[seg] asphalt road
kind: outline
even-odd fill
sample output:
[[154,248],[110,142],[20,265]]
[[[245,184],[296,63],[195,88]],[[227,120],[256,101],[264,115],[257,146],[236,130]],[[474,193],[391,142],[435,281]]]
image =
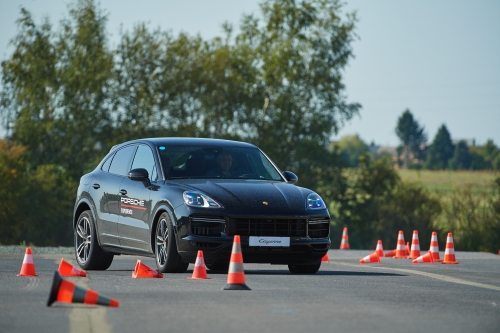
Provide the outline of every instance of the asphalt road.
[[101,272],[89,271],[87,278],[67,278],[78,285],[93,289],[102,295],[120,300],[120,308],[76,304],[54,303],[51,307],[46,306],[53,275],[62,257],[76,263],[71,255],[33,254],[38,277],[18,277],[24,255],[0,255],[0,332],[132,332],[259,332],[437,332],[500,332],[500,256],[486,253],[456,253],[459,265],[427,264],[412,264],[411,260],[383,258],[381,264],[360,265],[359,260],[371,251],[350,251],[330,250],[330,263],[324,263],[316,275],[291,275],[285,266],[245,264],[246,281],[251,291],[223,291],[222,287],[226,284],[227,274],[214,274],[209,271],[210,280],[190,280],[193,264],[185,274],[166,274],[163,279],[132,279],[131,274],[137,259],[154,268],[154,259],[129,256],[116,257],[110,269]]

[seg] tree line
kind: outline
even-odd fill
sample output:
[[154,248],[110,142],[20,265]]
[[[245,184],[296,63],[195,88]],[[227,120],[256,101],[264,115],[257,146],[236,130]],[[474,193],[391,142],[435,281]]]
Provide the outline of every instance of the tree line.
[[[19,182],[49,170],[64,183],[64,188],[75,192],[79,177],[91,170],[114,144],[142,137],[175,136],[214,137],[252,142],[260,147],[283,169],[293,170],[300,175],[302,186],[314,187],[337,178],[336,156],[323,149],[341,124],[359,111],[361,105],[346,101],[342,79],[342,70],[353,55],[351,43],[354,39],[355,14],[343,13],[340,1],[311,1],[267,0],[262,2],[260,15],[243,15],[237,35],[230,24],[223,24],[223,36],[209,40],[182,33],[176,36],[169,32],[151,29],[145,24],[138,24],[130,31],[124,32],[116,48],[110,48],[105,28],[107,17],[94,0],[76,0],[70,4],[68,17],[62,20],[58,29],[54,29],[48,18],[38,25],[27,10],[22,7],[18,21],[18,31],[11,42],[15,49],[12,55],[2,62],[0,108],[2,123],[8,134],[2,146],[2,162],[11,163],[14,152],[21,157],[15,171],[20,178],[10,178],[15,188]],[[43,193],[59,212],[41,223],[66,226],[53,243],[72,243],[70,226],[71,210],[63,210],[73,198],[60,192],[62,199]],[[1,235],[0,242],[15,242],[24,239],[31,240],[32,219],[7,208],[1,222],[3,229],[25,224],[24,230]],[[12,192],[3,187],[1,191],[6,206],[8,201],[21,210],[32,209],[43,212],[45,206],[34,199],[23,205],[15,199]],[[11,170],[7,166],[3,176],[9,179]],[[40,181],[49,184],[48,178],[39,177]],[[33,184],[24,184],[28,193]],[[15,196],[24,196],[18,190]],[[54,191],[65,192],[58,187]]]
[[500,170],[500,149],[492,140],[488,140],[484,145],[476,145],[474,141],[468,142],[464,140],[453,141],[450,133],[446,125],[442,124],[431,143],[427,142],[428,138],[423,127],[418,122],[408,108],[397,120],[395,131],[400,141],[400,145],[398,146],[394,155],[388,152],[378,152],[379,147],[373,141],[370,145],[363,141],[359,135],[346,135],[333,145],[340,151],[341,159],[345,166],[352,167],[358,166],[360,156],[365,155],[372,159],[382,159],[404,169],[453,170]]
[[[374,248],[377,240],[382,238],[386,247],[395,246],[397,231],[402,229],[409,234],[416,228],[422,230],[422,245],[442,210],[439,200],[418,185],[402,182],[390,164],[364,155],[356,159],[357,169],[348,168],[340,148],[329,149],[330,138],[348,120],[360,111],[362,105],[346,100],[342,72],[353,55],[352,43],[355,38],[356,14],[343,12],[342,2],[335,0],[263,0],[260,15],[243,15],[237,35],[230,24],[223,24],[223,36],[209,40],[182,33],[176,36],[169,32],[151,29],[145,24],[138,24],[130,31],[124,32],[116,48],[110,48],[106,31],[106,16],[94,0],[76,0],[70,4],[68,15],[55,30],[47,18],[38,25],[27,10],[21,8],[17,33],[12,40],[15,52],[1,64],[0,112],[2,123],[8,134],[0,143],[0,244],[33,243],[37,245],[69,245],[73,244],[72,211],[79,179],[83,174],[92,170],[114,144],[142,137],[175,136],[211,137],[251,142],[262,148],[282,170],[291,170],[299,175],[299,185],[316,190],[328,204],[332,217],[332,240],[348,225],[353,248]],[[442,229],[440,235],[444,238],[447,230]]]

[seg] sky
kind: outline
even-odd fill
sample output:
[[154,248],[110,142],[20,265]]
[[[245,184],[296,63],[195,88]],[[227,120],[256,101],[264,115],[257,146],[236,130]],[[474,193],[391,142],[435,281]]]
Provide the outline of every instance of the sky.
[[[395,131],[397,120],[406,109],[410,110],[420,125],[424,127],[430,143],[441,125],[445,124],[453,139],[474,139],[479,146],[491,139],[500,147],[500,1],[494,0],[463,1],[459,0],[428,0],[412,1],[390,0],[346,0],[344,11],[357,11],[358,20],[356,32],[359,38],[352,44],[355,58],[351,59],[344,71],[345,94],[349,102],[356,102],[362,105],[359,115],[348,121],[332,139],[337,140],[343,136],[357,134],[368,143],[395,146],[400,143]],[[117,47],[121,30],[131,30],[135,24],[146,21],[151,29],[159,27],[164,31],[169,30],[176,34],[182,31],[194,35],[199,33],[205,40],[222,35],[221,24],[226,21],[231,22],[237,31],[243,13],[260,14],[258,0],[99,0],[100,6],[108,15],[107,31],[111,48]],[[19,16],[21,5],[30,11],[37,23],[41,23],[43,17],[48,16],[56,31],[61,18],[68,16],[68,0],[0,0],[0,60],[6,60],[12,55],[13,47],[7,44],[17,31],[16,20]],[[5,135],[4,131],[0,129],[0,136]]]

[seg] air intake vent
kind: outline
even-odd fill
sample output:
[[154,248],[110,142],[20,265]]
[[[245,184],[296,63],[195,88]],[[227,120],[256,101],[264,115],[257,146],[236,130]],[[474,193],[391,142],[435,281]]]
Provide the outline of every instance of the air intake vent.
[[329,233],[329,225],[330,221],[329,218],[310,218],[308,222],[308,234],[310,238],[324,238],[328,237]]
[[225,227],[225,219],[221,217],[191,217],[190,226],[191,233],[192,235],[212,237],[221,237]]
[[268,236],[291,237],[304,237],[306,234],[306,219],[229,219],[226,231],[228,235],[253,236]]

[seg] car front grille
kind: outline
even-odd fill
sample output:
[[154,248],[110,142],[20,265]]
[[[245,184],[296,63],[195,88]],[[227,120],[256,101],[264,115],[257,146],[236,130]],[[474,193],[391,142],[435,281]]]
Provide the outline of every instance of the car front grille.
[[322,217],[320,218],[310,218],[308,222],[308,234],[310,238],[324,238],[328,237],[329,233],[329,226],[330,222],[329,218]]
[[226,233],[229,235],[252,236],[268,236],[291,237],[302,237],[306,236],[306,219],[247,219],[241,218],[243,219],[229,219],[226,228]]
[[225,219],[222,217],[191,217],[190,226],[190,231],[192,235],[212,237],[221,237],[225,227]]

